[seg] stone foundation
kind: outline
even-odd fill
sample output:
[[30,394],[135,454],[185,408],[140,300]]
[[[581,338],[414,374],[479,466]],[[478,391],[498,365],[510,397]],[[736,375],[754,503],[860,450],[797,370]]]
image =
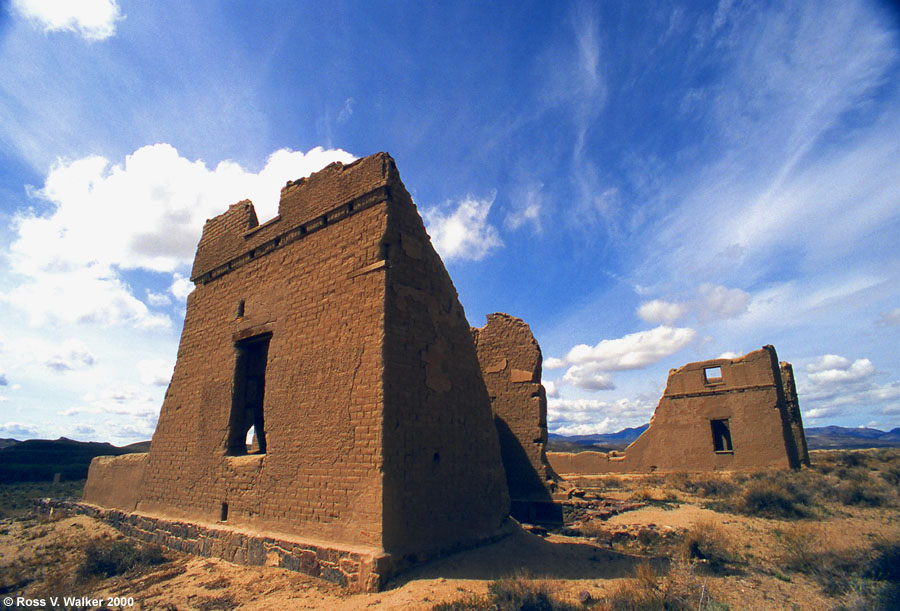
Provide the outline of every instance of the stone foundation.
[[371,592],[380,591],[388,579],[401,568],[396,558],[382,551],[357,549],[343,549],[336,546],[264,535],[226,527],[183,522],[105,508],[67,500],[42,499],[37,502],[37,512],[44,514],[85,515],[104,521],[129,537],[171,549],[204,557],[217,557],[236,564],[285,568],[341,585],[353,592]]

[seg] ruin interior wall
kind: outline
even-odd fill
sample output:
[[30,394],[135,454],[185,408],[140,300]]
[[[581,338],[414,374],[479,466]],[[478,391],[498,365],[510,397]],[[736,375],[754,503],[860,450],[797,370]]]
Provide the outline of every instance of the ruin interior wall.
[[482,379],[467,319],[446,269],[434,249],[412,201],[402,184],[397,180],[390,183],[391,198],[388,226],[382,248],[388,263],[384,347],[385,372],[384,449],[385,474],[383,491],[384,545],[387,550],[427,549],[482,539],[497,532],[509,511],[509,501],[497,437],[492,422],[489,398]]
[[646,431],[621,454],[616,452],[550,453],[548,458],[558,473],[651,472],[734,470],[773,467],[797,467],[803,462],[797,447],[798,432],[802,436],[799,408],[791,414],[785,397],[782,374],[774,348],[768,346],[736,359],[719,359],[688,364],[670,372],[666,388]]
[[472,329],[482,375],[489,393],[510,495],[513,499],[532,500],[548,500],[555,475],[546,458],[547,430],[547,402],[545,390],[541,383],[542,356],[539,346],[527,324],[520,319],[504,313],[488,314],[486,326]]

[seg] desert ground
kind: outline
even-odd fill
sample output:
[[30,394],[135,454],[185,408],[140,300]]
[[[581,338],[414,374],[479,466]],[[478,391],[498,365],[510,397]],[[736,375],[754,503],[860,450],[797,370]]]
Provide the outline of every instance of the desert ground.
[[[334,585],[279,568],[237,566],[221,560],[197,557],[134,543],[103,523],[82,516],[49,518],[28,512],[30,497],[77,495],[80,482],[1,485],[0,494],[0,596],[16,599],[22,597],[38,602],[28,608],[201,610],[262,609],[799,609],[900,609],[900,449],[812,452],[813,467],[797,471],[760,471],[751,473],[669,474],[582,477],[569,480],[577,486],[563,530],[552,532],[526,526],[498,543],[450,555],[404,574],[379,593],[354,595]],[[65,605],[63,596],[111,599],[120,604]]]

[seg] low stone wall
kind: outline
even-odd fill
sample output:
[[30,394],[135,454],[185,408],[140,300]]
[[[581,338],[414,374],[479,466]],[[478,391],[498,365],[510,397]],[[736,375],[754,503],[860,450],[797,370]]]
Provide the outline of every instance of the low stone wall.
[[353,592],[372,592],[381,590],[387,579],[398,570],[393,556],[384,553],[356,551],[250,533],[234,529],[184,522],[103,508],[68,500],[42,499],[36,502],[36,510],[43,514],[87,515],[104,521],[129,537],[175,550],[206,557],[216,557],[238,564],[275,566],[317,577],[346,587]]

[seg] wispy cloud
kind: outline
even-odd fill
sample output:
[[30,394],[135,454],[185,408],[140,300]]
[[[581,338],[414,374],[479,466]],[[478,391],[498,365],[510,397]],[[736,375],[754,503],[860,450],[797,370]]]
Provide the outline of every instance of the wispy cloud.
[[493,194],[488,198],[478,198],[469,196],[455,203],[449,202],[422,210],[422,216],[434,247],[445,261],[462,260],[481,260],[495,249],[503,246],[499,232],[488,220],[488,216],[497,194]]
[[81,0],[73,1],[33,0],[12,0],[12,8],[22,16],[34,22],[47,32],[64,31],[76,32],[88,41],[96,41],[105,39],[114,35],[117,22],[125,18],[116,0]]

